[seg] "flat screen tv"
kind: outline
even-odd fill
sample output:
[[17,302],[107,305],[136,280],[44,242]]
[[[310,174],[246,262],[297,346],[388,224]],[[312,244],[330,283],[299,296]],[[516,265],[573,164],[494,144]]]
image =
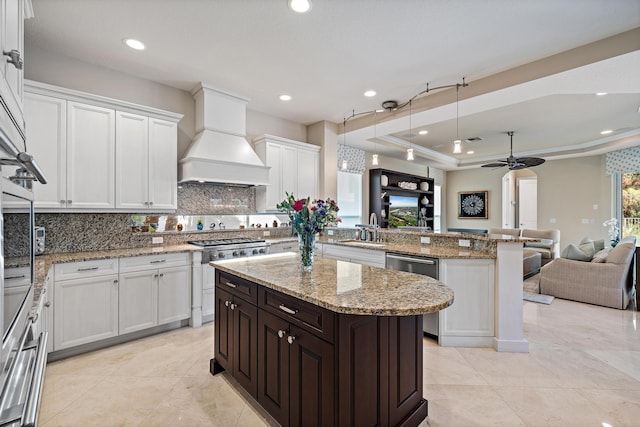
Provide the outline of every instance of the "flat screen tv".
[[418,222],[418,197],[396,196],[392,195],[388,197],[390,203],[389,210],[389,227],[395,228],[402,226],[417,226]]

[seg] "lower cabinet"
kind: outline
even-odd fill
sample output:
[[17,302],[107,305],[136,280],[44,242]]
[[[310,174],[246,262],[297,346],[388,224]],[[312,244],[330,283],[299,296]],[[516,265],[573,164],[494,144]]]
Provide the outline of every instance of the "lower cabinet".
[[54,300],[54,350],[60,350],[108,338],[118,336],[118,278],[117,274],[92,277],[59,281],[55,281]]
[[323,243],[322,248],[322,256],[328,258],[360,264],[372,266],[381,268],[385,268],[386,260],[386,252],[382,250],[379,250],[364,248]]
[[283,425],[334,425],[334,359],[334,346],[274,315],[260,309],[258,313],[258,351],[260,358],[258,365],[258,402]]
[[56,264],[54,268],[53,297],[53,310],[49,316],[53,318],[53,352],[189,318],[191,314],[191,275],[190,256],[187,252],[147,256]]

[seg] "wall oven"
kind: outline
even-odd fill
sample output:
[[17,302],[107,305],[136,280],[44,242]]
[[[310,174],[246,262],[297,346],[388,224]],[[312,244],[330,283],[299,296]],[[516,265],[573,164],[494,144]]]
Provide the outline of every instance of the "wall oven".
[[0,322],[2,333],[2,346],[0,354],[0,426],[35,426],[46,362],[46,332],[34,337],[36,317],[32,315],[34,299],[34,281],[35,241],[33,195],[30,189],[32,181],[40,175],[42,182],[47,183],[30,155],[17,151],[0,128],[0,174],[7,175],[7,169],[17,167],[11,179],[1,177],[0,182],[1,197],[0,202],[0,297]]

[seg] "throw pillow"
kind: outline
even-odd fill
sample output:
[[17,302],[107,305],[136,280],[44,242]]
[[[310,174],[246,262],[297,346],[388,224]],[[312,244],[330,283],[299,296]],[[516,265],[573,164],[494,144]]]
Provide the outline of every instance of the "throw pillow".
[[591,261],[593,263],[602,263],[606,262],[609,253],[611,249],[612,248],[608,248],[600,250],[594,255],[594,256]]
[[525,242],[524,246],[526,247],[545,248],[549,249],[548,248],[553,245],[553,240],[551,239],[541,239],[541,241],[539,242]]
[[607,263],[622,264],[629,262],[632,257],[635,246],[630,241],[625,243],[620,243],[613,248],[610,251],[606,261]]
[[561,253],[562,258],[574,260],[579,261],[590,261],[591,257],[584,253],[584,251],[575,245],[571,244],[565,247]]
[[585,254],[585,255],[589,257],[589,261],[594,256],[596,251],[595,250],[594,242],[592,241],[588,241],[590,242],[580,243],[579,247]]
[[595,250],[597,252],[602,250],[605,249],[605,243],[604,239],[599,239],[601,240],[597,240],[593,241]]

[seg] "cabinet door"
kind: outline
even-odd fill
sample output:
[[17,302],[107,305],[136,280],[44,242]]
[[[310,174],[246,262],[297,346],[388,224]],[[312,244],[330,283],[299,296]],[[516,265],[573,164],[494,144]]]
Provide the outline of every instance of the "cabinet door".
[[289,326],[288,322],[263,310],[258,310],[258,387],[257,400],[281,425],[289,425],[289,345],[287,341]]
[[265,200],[266,200],[265,209],[275,209],[277,204],[281,202],[284,198],[282,174],[282,168],[284,167],[282,157],[282,148],[279,144],[267,143],[266,148],[266,166],[272,167],[269,171],[269,186],[265,186],[266,195]]
[[72,102],[68,102],[67,153],[67,208],[89,208],[98,209],[114,207],[115,165],[115,111],[99,107]]
[[213,317],[215,304],[214,298],[215,268],[205,265],[202,269],[202,312],[203,322],[212,321]]
[[278,203],[284,199],[287,192],[295,194],[296,198],[301,198],[309,196],[313,199],[316,196],[312,194],[303,194],[299,191],[298,184],[298,155],[297,157],[298,150],[295,148],[286,146],[282,146],[281,149],[282,160],[281,167],[281,184],[280,195]]
[[249,392],[255,398],[257,395],[257,380],[258,376],[257,367],[257,307],[239,298],[234,297],[234,304],[232,307],[234,328],[233,363],[233,376],[243,388]]
[[54,282],[54,350],[59,350],[108,338],[118,336],[118,275],[108,275],[104,276]]
[[158,325],[158,274],[157,269],[137,272],[121,273],[119,277],[120,282],[119,287],[119,333],[123,334],[152,327]]
[[116,184],[116,208],[129,209],[144,209],[149,207],[149,160],[148,156],[149,122],[148,117],[117,111],[116,116],[116,134],[115,138],[116,166],[115,176]]
[[177,124],[160,119],[150,118],[149,123],[149,207],[155,209],[177,209]]
[[24,106],[25,112],[25,118],[28,123],[26,132],[29,143],[29,149],[31,153],[37,160],[47,179],[46,186],[34,181],[33,187],[35,208],[64,208],[66,204],[66,169],[67,109],[67,102],[61,99],[37,94],[26,93]]
[[302,197],[309,196],[313,199],[315,197],[319,197],[319,190],[318,186],[319,176],[319,157],[318,152],[308,151],[310,150],[299,149],[298,152],[297,162],[298,166],[297,185],[298,185],[297,192]]
[[[24,44],[23,40],[24,26],[24,0],[2,0],[2,10],[0,18],[2,37],[2,50],[8,52],[16,49],[20,54],[20,58],[24,59]],[[11,63],[8,62],[8,57],[3,55],[2,65],[0,67],[5,80],[2,84],[3,90],[3,96],[11,112],[19,123],[19,128],[23,127],[22,101],[23,97],[23,70],[16,67]]]
[[158,285],[158,324],[160,325],[180,320],[187,319],[191,316],[191,293],[190,266],[184,266],[182,267],[165,268],[159,270]]
[[333,346],[307,332],[295,327],[291,327],[290,335],[293,339],[290,348],[290,425],[295,426],[316,426],[335,425],[335,410],[334,403],[335,391]]
[[43,326],[43,331],[48,333],[47,347],[47,353],[52,353],[54,346],[54,332],[53,299],[53,292],[52,281],[48,276],[46,279],[43,296],[45,299],[43,306],[43,320],[42,318]]
[[214,341],[215,359],[224,369],[232,373],[233,338],[234,334],[233,312],[229,307],[233,298],[229,293],[216,286],[215,291],[215,328]]

